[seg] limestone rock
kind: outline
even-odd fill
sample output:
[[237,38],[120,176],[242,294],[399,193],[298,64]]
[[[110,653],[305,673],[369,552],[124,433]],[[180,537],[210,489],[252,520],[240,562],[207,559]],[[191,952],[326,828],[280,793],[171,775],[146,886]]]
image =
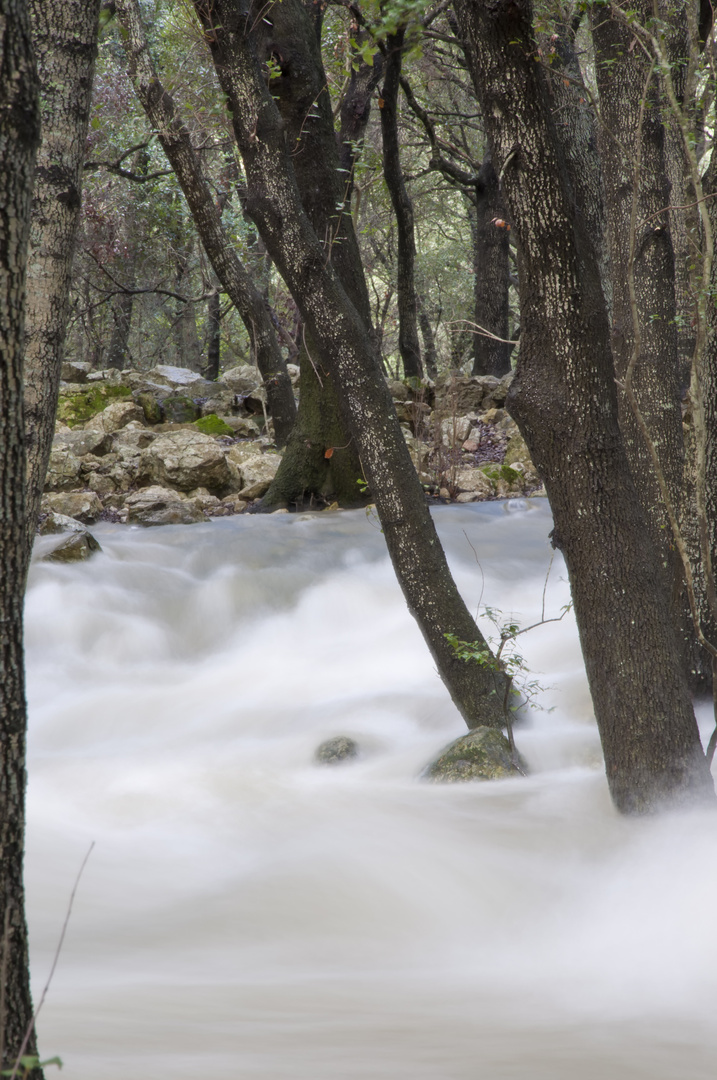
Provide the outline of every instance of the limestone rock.
[[228,488],[232,482],[232,475],[223,451],[214,438],[195,430],[183,430],[159,436],[141,454],[138,475],[139,481],[172,486],[188,492],[198,487],[204,487],[212,493]]
[[63,535],[59,543],[42,557],[42,561],[59,562],[67,563],[71,562],[86,561],[94,553],[101,550],[100,545],[87,529],[81,532],[73,530]]
[[141,423],[144,419],[144,412],[135,402],[131,401],[116,402],[109,405],[85,423],[85,432],[98,432],[110,435],[120,430],[131,422]]
[[127,497],[124,504],[127,511],[129,523],[147,526],[158,526],[170,524],[188,524],[206,521],[206,517],[194,500],[184,499],[175,491],[156,485],[141,489]]
[[62,363],[61,372],[61,379],[66,382],[78,384],[85,382],[92,369],[91,364],[83,362],[69,360]]
[[51,451],[45,483],[45,491],[67,491],[77,487],[80,482],[79,478],[81,463],[79,457],[63,446]]
[[508,740],[498,729],[489,727],[478,727],[448,745],[432,763],[423,772],[423,777],[432,781],[448,783],[498,779],[525,775],[527,767],[519,755],[517,764],[513,760]]
[[324,741],[317,749],[315,753],[315,760],[322,764],[336,764],[357,757],[359,753],[359,747],[353,739],[345,736],[337,736]]
[[111,439],[112,450],[119,452],[123,458],[129,455],[134,455],[138,456],[140,452],[152,443],[156,437],[155,433],[149,430],[140,422],[132,421],[114,433]]
[[156,383],[158,385],[173,388],[178,388],[190,386],[195,383],[204,381],[199,373],[190,369],[168,365],[158,365],[146,372],[147,381]]
[[[491,497],[495,491],[492,482],[481,468],[464,468],[456,470],[455,485],[459,492],[470,493],[477,498]],[[460,500],[464,502],[473,500]]]
[[239,497],[248,500],[261,497],[267,492],[278,470],[281,460],[281,456],[277,454],[268,454],[264,455],[255,455],[244,460],[239,467],[243,485],[238,493]]
[[103,506],[95,491],[82,491],[80,492],[66,492],[46,493],[42,500],[42,509],[58,515],[63,515],[85,523],[91,523],[97,520],[103,511]]
[[201,407],[190,394],[175,390],[163,397],[160,402],[164,421],[172,423],[192,423],[201,416]]
[[53,511],[49,511],[44,519],[40,524],[38,529],[39,535],[52,535],[61,533],[72,532],[84,534],[88,532],[85,525],[71,516]]
[[107,453],[111,448],[111,440],[108,434],[101,430],[83,430],[66,428],[55,433],[52,445],[53,450],[67,450],[79,457],[89,454],[93,454],[99,457]]
[[252,394],[262,386],[262,377],[257,368],[251,365],[240,365],[222,374],[222,380],[234,394],[243,396]]

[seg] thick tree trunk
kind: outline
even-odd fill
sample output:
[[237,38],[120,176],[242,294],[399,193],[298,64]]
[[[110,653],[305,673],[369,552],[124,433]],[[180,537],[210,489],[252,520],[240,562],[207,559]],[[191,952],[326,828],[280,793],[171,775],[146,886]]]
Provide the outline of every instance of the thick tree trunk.
[[509,253],[508,224],[504,219],[505,210],[496,175],[488,153],[478,173],[474,188],[473,200],[475,209],[472,224],[474,284],[474,318],[476,325],[505,340],[498,341],[479,331],[473,332],[473,375],[501,376],[510,371],[509,320]]
[[81,185],[95,61],[100,0],[29,0],[33,41],[37,61],[42,103],[42,140],[37,159],[28,256],[26,344],[24,386],[27,459],[27,491],[26,544],[32,547],[53,436],[69,306],[70,279],[81,200]]
[[[3,120],[0,130],[0,416],[0,561],[3,569],[0,575],[0,927],[1,970],[5,981],[0,988],[0,1069],[13,1068],[33,1019],[29,982],[27,934],[24,909],[23,866],[25,814],[25,748],[26,716],[23,661],[23,602],[28,550],[25,535],[25,458],[22,385],[25,279],[33,171],[40,130],[37,77],[34,64],[26,4],[20,0],[0,0],[0,104]],[[35,1053],[34,1030],[27,1045],[27,1053]],[[32,1070],[32,1080],[41,1080],[42,1071]]]
[[[390,398],[366,324],[346,294],[304,212],[281,117],[254,52],[251,27],[257,25],[256,11],[248,20],[229,0],[197,0],[196,6],[230,110],[247,177],[248,207],[272,258],[295,298],[324,367],[331,371],[344,414],[377,506],[390,556],[409,608],[418,622],[446,686],[470,728],[483,723],[502,725],[501,708],[491,675],[484,668],[459,661],[444,636],[449,632],[466,641],[480,638],[477,629],[453,582]],[[295,0],[284,0],[278,9],[290,8]]]
[[[106,360],[106,367],[120,370],[127,366],[127,354],[134,302],[134,295],[130,293],[125,293],[116,298],[112,308],[114,323]],[[134,283],[130,280],[127,284],[132,288]]]
[[[271,10],[270,24],[262,21],[257,30],[261,59],[278,61],[280,75],[271,79],[271,89],[285,127],[286,139],[293,148],[292,163],[303,205],[316,235],[323,240],[324,259],[330,262],[368,329],[370,325],[369,301],[350,209],[352,159],[343,169],[340,138],[336,138],[327,84],[320,51],[321,19],[310,5],[282,3]],[[336,501],[344,507],[361,502],[362,469],[355,444],[340,411],[331,369],[321,361],[309,334],[303,334],[300,347],[301,391],[296,437],[290,441],[275,479],[262,502],[262,509]],[[368,104],[358,101],[351,114],[351,135],[359,143],[369,116]],[[371,79],[361,81],[366,96]]]
[[399,324],[399,349],[405,378],[421,379],[423,374],[418,328],[415,277],[416,252],[413,203],[408,191],[401,166],[398,124],[398,102],[405,28],[401,27],[387,37],[383,87],[380,106],[383,147],[383,165],[384,177],[396,218],[397,242],[397,263],[396,288]]
[[588,677],[605,757],[607,777],[615,804],[622,812],[645,812],[670,803],[713,797],[713,790],[676,645],[658,554],[631,473],[619,426],[608,320],[597,259],[581,215],[576,214],[565,162],[556,136],[549,94],[535,51],[530,0],[502,0],[492,3],[457,1],[461,29],[471,42],[472,71],[496,168],[503,175],[505,196],[518,241],[521,294],[521,352],[509,403],[548,491],[555,522],[554,541],[565,554]]
[[222,224],[220,213],[212,197],[187,128],[175,114],[174,102],[162,86],[151,60],[137,0],[117,0],[117,11],[123,30],[123,40],[129,71],[135,90],[151,124],[157,130],[160,143],[180,184],[207,255],[222,286],[236,307],[249,333],[257,364],[265,385],[269,410],[272,416],[277,445],[284,446],[296,418],[296,407],[290,380],[265,303],[236,254]]

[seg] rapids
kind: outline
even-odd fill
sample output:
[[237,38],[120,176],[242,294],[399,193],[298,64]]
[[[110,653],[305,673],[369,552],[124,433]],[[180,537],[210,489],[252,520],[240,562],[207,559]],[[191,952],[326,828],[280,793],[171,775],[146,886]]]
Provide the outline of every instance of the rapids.
[[[430,786],[416,777],[443,745],[465,732],[396,586],[378,525],[362,512],[221,519],[202,525],[145,530],[103,524],[94,530],[105,551],[84,565],[34,564],[28,595],[26,631],[30,717],[27,882],[35,998],[47,977],[75,876],[91,841],[97,842],[81,881],[59,964],[38,1024],[42,1053],[63,1057],[65,1080],[211,1077],[224,1080],[705,1080],[717,1070],[717,832],[713,815],[699,811],[643,821],[620,820],[610,805],[572,616],[521,637],[521,652],[547,689],[515,737],[532,770],[528,778],[481,785]],[[526,623],[539,617],[549,554],[550,516],[543,500],[440,508],[435,517],[462,591],[474,609],[481,600]],[[363,751],[359,760],[332,769],[311,761],[318,743],[337,733],[355,737]],[[546,590],[546,616],[556,615],[569,598],[564,568],[556,558]]]

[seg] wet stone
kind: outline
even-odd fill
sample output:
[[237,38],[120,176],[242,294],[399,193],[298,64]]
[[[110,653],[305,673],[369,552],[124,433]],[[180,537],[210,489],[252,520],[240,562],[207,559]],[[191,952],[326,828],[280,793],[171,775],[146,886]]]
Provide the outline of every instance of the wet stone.
[[317,749],[315,753],[315,760],[322,764],[336,764],[357,757],[359,752],[358,744],[350,737],[338,736],[325,741]]

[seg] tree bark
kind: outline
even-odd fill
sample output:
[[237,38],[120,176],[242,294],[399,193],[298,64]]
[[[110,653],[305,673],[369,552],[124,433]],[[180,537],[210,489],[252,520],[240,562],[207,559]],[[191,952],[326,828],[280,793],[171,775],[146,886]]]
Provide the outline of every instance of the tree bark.
[[264,300],[253,284],[244,266],[237,257],[221,222],[221,215],[213,200],[188,130],[175,113],[175,104],[160,82],[150,57],[137,0],[117,0],[116,9],[123,31],[123,39],[129,74],[138,97],[152,126],[157,130],[160,143],[180,184],[207,255],[220,282],[237,309],[250,337],[257,365],[264,381],[277,445],[284,446],[296,418],[296,407],[290,380]]
[[[346,146],[336,137],[327,82],[320,51],[321,17],[311,5],[283,3],[274,7],[268,23],[261,20],[256,33],[260,59],[276,64],[270,86],[284,125],[285,137],[292,148],[293,169],[304,208],[316,235],[323,240],[324,258],[332,265],[367,327],[371,328],[369,300],[350,209],[353,161],[344,166]],[[272,485],[262,501],[262,510],[336,502],[343,506],[354,506],[365,500],[359,485],[364,478],[357,449],[340,411],[331,369],[323,363],[310,331],[302,331],[299,358],[301,373],[301,394],[296,428]],[[360,143],[369,114],[367,101],[363,108],[353,107],[351,129],[354,146]],[[366,95],[371,79],[361,80]]]
[[405,29],[401,27],[387,37],[383,87],[380,105],[384,177],[396,218],[397,240],[397,265],[396,288],[399,324],[399,351],[403,365],[404,377],[421,380],[423,373],[418,331],[415,273],[416,253],[413,203],[408,191],[401,166],[398,124],[398,102]]
[[[29,983],[27,932],[24,909],[23,864],[25,819],[25,761],[26,715],[23,661],[23,600],[28,553],[25,528],[25,479],[26,459],[23,429],[22,367],[24,343],[26,266],[33,170],[40,131],[37,76],[32,51],[27,7],[23,0],[0,0],[0,107],[4,121],[0,127],[0,416],[0,562],[3,568],[0,577],[0,917],[0,949],[3,953],[0,970],[5,973],[4,985],[0,985],[0,1068],[13,1068],[32,1023],[33,1012]],[[25,1052],[35,1053],[35,1035],[33,1030]],[[32,1070],[32,1080],[42,1080],[42,1070]]]
[[[464,640],[479,639],[477,628],[453,582],[385,383],[365,321],[350,301],[304,211],[282,119],[263,77],[253,44],[258,11],[246,18],[229,0],[196,0],[195,5],[229,106],[247,178],[248,208],[273,260],[290,289],[325,368],[331,371],[344,415],[374,497],[390,555],[408,605],[418,623],[452,698],[470,728],[485,723],[502,726],[501,707],[490,672],[458,660],[444,637],[449,632]],[[295,1],[282,0],[282,11]]]
[[42,103],[42,142],[38,151],[28,253],[24,391],[27,458],[26,544],[31,551],[53,437],[69,307],[70,279],[81,200],[82,173],[91,100],[100,0],[29,0],[33,43],[37,61]]
[[221,343],[220,294],[218,290],[209,297],[207,304],[207,340],[206,355],[207,359],[204,374],[207,379],[215,381],[219,376]]
[[668,804],[715,797],[672,628],[659,558],[630,469],[619,426],[609,325],[597,258],[581,215],[576,210],[566,165],[555,130],[549,93],[536,52],[530,0],[497,0],[491,3],[456,0],[462,33],[470,39],[472,71],[496,168],[503,177],[504,190],[518,242],[521,301],[521,351],[507,406],[519,425],[549,495],[555,526],[552,539],[565,555],[581,642],[613,800],[621,812],[646,812]]
[[509,240],[508,223],[496,224],[496,220],[504,221],[504,207],[497,176],[491,162],[490,155],[486,154],[475,181],[474,191],[469,194],[475,206],[475,216],[472,222],[474,285],[474,317],[476,325],[506,340],[497,341],[478,331],[473,332],[473,376],[491,375],[501,377],[511,370],[509,336]]

